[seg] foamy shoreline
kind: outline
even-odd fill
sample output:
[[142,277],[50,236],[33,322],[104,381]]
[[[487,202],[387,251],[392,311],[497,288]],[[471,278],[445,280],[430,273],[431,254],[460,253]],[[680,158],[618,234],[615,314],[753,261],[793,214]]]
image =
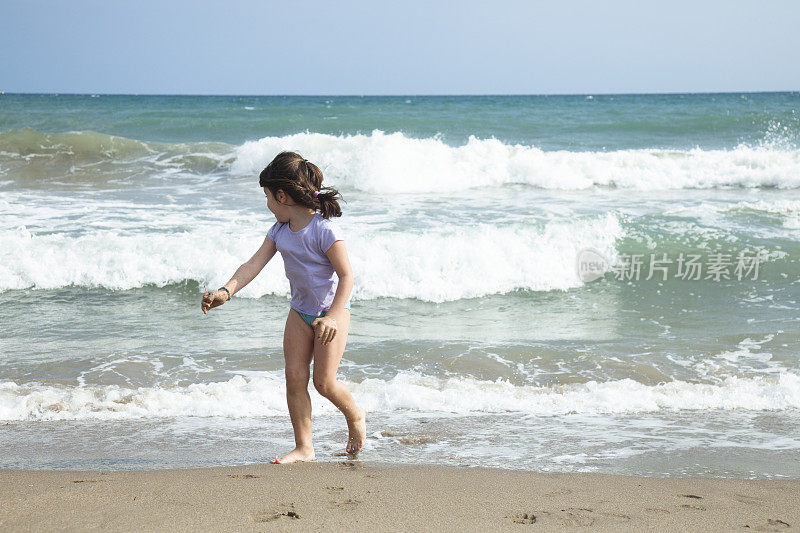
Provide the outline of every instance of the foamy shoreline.
[[400,466],[346,460],[337,462],[285,465],[255,464],[214,468],[130,471],[0,470],[0,526],[4,531],[103,530],[161,531],[166,530],[307,530],[312,529],[369,531],[410,530],[502,530],[535,527],[541,530],[567,530],[588,526],[601,530],[639,530],[647,528],[665,530],[720,531],[746,528],[751,531],[783,531],[800,525],[800,480],[755,480],[707,478],[652,478],[595,474],[552,474],[484,468],[457,468],[441,466]]

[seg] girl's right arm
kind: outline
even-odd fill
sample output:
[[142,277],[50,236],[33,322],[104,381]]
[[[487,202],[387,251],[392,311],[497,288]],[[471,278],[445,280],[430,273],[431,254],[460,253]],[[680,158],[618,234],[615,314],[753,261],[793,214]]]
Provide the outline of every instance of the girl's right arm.
[[[236,271],[230,280],[223,285],[230,291],[231,296],[252,281],[272,258],[277,251],[275,244],[269,237],[265,237],[265,239],[261,246],[250,259],[241,265]],[[227,301],[228,295],[225,290],[208,291],[204,293],[201,303],[201,309],[205,315],[210,309],[221,305]]]

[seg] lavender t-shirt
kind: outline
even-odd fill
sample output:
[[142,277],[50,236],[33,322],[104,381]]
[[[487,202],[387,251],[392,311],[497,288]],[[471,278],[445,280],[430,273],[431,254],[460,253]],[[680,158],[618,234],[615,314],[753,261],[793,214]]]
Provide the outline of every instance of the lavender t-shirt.
[[292,231],[288,223],[277,222],[268,230],[267,235],[275,244],[283,259],[286,276],[290,281],[291,295],[290,306],[303,313],[317,315],[330,308],[338,285],[338,277],[326,254],[331,245],[338,240],[343,240],[339,226],[317,212],[308,225],[298,231]]

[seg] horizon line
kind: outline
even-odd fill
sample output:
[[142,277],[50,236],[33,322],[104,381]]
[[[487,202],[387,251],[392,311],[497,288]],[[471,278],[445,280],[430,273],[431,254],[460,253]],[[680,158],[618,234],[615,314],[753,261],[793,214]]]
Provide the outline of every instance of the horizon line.
[[369,94],[365,93],[335,94],[327,94],[323,93],[315,94],[267,94],[203,93],[148,93],[56,92],[8,92],[0,90],[0,96],[6,95],[73,96],[163,96],[246,97],[401,97],[426,97],[497,96],[639,96],[682,95],[714,95],[737,94],[794,93],[800,93],[800,88],[790,90],[756,90],[734,91],[702,91],[696,92],[678,91],[656,92],[594,92],[572,93],[453,93],[449,94],[441,93],[423,93]]

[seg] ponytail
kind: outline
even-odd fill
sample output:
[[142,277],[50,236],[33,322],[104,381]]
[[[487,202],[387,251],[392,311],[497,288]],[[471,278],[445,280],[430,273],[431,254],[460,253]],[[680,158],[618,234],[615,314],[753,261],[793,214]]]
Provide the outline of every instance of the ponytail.
[[334,217],[340,217],[342,214],[340,206],[336,198],[341,198],[341,195],[337,189],[330,187],[323,187],[328,190],[324,192],[321,189],[316,196],[319,206],[319,210],[323,217],[327,219]]

